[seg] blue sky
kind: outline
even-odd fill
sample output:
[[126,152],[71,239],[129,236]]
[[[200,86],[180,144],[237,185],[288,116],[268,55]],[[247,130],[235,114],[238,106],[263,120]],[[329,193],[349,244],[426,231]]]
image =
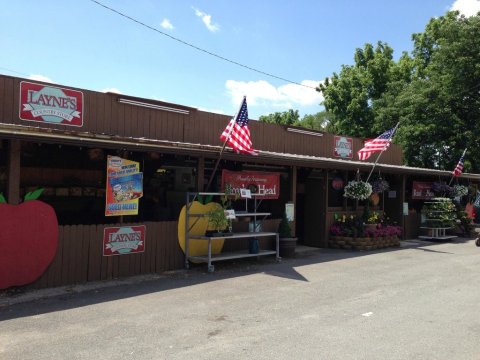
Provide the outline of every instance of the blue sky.
[[[238,109],[242,96],[246,94],[250,118],[255,119],[270,112],[298,109],[301,114],[312,114],[322,110],[320,94],[312,89],[296,85],[249,70],[206,54],[126,19],[88,0],[65,1],[55,0],[0,0],[0,73],[20,77],[45,80],[64,85],[98,91],[114,91],[129,95],[172,102],[214,112],[233,115]],[[381,40],[393,47],[396,59],[404,51],[412,50],[411,34],[423,31],[430,18],[442,15],[451,8],[457,9],[469,16],[480,9],[480,0],[406,0],[402,1],[370,0],[357,1],[353,0],[255,0],[234,1],[220,0],[97,0],[102,3],[165,33],[208,51],[269,74],[313,87],[341,68],[341,64],[353,64],[354,49]]]

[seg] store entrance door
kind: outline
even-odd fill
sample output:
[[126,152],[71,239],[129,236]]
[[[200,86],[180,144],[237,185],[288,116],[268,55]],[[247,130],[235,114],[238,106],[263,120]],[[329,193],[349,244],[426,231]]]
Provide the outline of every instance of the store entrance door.
[[304,244],[308,246],[317,247],[326,247],[327,245],[325,237],[325,220],[326,216],[325,211],[326,211],[325,196],[325,181],[323,177],[317,176],[313,173],[306,181],[305,185],[304,218]]

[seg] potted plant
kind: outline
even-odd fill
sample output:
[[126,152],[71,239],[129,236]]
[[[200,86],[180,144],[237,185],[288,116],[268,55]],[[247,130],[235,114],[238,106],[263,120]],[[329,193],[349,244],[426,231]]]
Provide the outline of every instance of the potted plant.
[[223,207],[219,205],[215,209],[208,212],[207,215],[209,220],[209,224],[214,228],[213,232],[207,232],[207,236],[217,237],[230,235],[230,233],[223,232],[229,225],[229,221],[226,215],[225,216],[225,211]]
[[371,194],[372,192],[372,185],[366,182],[353,180],[354,181],[351,181],[345,186],[344,191],[344,195],[342,196],[349,198],[357,200],[364,200],[368,198]]
[[279,240],[279,249],[281,257],[292,257],[295,255],[295,251],[296,243],[298,239],[296,237],[292,237],[291,232],[291,228],[285,212],[281,221],[278,226]]

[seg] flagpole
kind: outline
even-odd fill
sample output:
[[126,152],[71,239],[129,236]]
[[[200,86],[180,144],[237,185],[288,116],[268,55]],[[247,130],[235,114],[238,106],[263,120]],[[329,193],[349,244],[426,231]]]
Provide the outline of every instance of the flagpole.
[[[451,178],[448,185],[450,186],[452,182],[454,177],[453,173],[455,170],[455,168],[452,172]],[[465,156],[467,149],[466,147],[461,157],[462,159]],[[457,164],[458,166],[458,163]]]
[[[375,161],[371,170],[367,178],[366,183],[369,180],[378,162],[378,161],[383,153],[386,149],[385,147],[385,149],[381,151],[377,157],[376,161]],[[392,141],[393,137],[395,134],[400,122],[398,122],[395,127],[392,133],[392,135],[390,139],[390,143]]]
[[226,146],[227,142],[230,138],[235,124],[234,125],[235,120],[238,116],[239,113],[246,98],[246,96],[244,96],[244,98],[241,103],[240,107],[235,116],[230,122],[232,125],[226,138],[223,145],[218,158],[216,162],[212,173],[208,183],[204,191],[208,191],[209,188],[212,182],[222,156],[224,150]]

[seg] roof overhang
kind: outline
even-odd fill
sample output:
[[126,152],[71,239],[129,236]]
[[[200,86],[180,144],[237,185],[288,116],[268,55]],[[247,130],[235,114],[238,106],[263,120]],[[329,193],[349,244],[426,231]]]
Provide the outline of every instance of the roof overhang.
[[[18,139],[75,145],[121,149],[126,149],[134,151],[152,151],[217,158],[222,146],[198,144],[142,138],[128,138],[105,134],[97,134],[82,132],[74,132],[55,129],[18,125],[0,124],[0,138]],[[289,166],[297,166],[328,169],[370,171],[374,163],[360,161],[337,159],[313,156],[263,151],[259,151],[258,156],[236,154],[230,149],[225,149],[222,155],[224,159],[228,160]],[[384,173],[451,177],[450,171],[377,163],[376,168]],[[480,180],[480,174],[464,173],[459,177]]]

